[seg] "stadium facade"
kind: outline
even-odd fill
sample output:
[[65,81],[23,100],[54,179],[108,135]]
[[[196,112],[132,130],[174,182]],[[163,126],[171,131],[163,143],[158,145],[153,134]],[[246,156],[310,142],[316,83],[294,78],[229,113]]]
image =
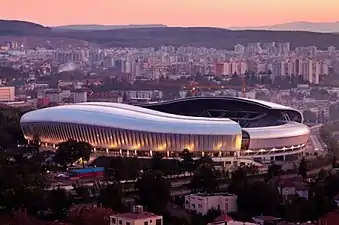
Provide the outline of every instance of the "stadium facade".
[[113,154],[131,156],[151,156],[155,151],[163,153],[166,157],[177,157],[183,149],[188,149],[198,156],[207,155],[214,157],[223,157],[264,160],[288,160],[300,156],[304,150],[309,137],[309,128],[303,124],[303,115],[295,109],[267,102],[242,98],[226,97],[194,97],[158,103],[135,106],[125,104],[96,102],[58,106],[36,110],[26,113],[21,119],[21,126],[26,139],[31,140],[37,135],[43,143],[53,145],[69,139],[89,142],[97,151],[102,150]]

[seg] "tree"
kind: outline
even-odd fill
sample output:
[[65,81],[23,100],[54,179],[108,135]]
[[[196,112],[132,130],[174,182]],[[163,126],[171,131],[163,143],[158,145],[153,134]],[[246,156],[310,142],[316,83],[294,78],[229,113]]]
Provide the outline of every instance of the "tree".
[[74,225],[105,225],[109,224],[109,216],[113,214],[113,212],[111,209],[95,206],[97,205],[88,204],[84,204],[86,205],[76,205],[70,208],[68,213],[67,216],[66,221],[69,222]]
[[277,188],[270,184],[263,181],[257,181],[249,184],[239,192],[238,197],[238,207],[239,211],[249,212],[252,215],[258,215],[262,214],[267,215],[278,215],[279,208],[280,204],[280,196],[278,192]]
[[88,186],[75,186],[74,188],[77,195],[81,198],[83,202],[89,202],[91,197],[91,195],[90,190]]
[[302,160],[300,162],[298,173],[298,174],[302,176],[303,180],[305,180],[307,176],[308,166],[306,161],[305,158],[302,158]]
[[219,184],[219,179],[220,175],[211,164],[206,163],[199,166],[194,173],[191,181],[190,184],[191,189],[195,192],[202,192],[213,193],[218,190]]
[[121,186],[120,182],[117,181],[112,184],[109,184],[100,191],[99,200],[98,198],[98,203],[102,204],[105,208],[109,208],[117,212],[122,212],[123,210],[123,206],[122,201],[123,195]]
[[44,159],[41,154],[32,155],[26,153],[31,148],[21,147],[20,148],[8,149],[0,152],[0,204],[4,210],[10,211],[13,209],[18,209],[24,206],[29,212],[36,213],[38,209],[44,208],[46,193],[45,191],[48,186],[45,179],[43,163]]
[[70,140],[60,143],[59,144],[58,148],[54,157],[54,161],[62,166],[64,169],[65,170],[67,169],[68,165],[72,164],[78,160],[78,155],[76,151],[76,141],[70,139]]
[[335,168],[337,165],[337,159],[335,155],[334,155],[332,159],[332,168]]
[[34,134],[33,137],[32,141],[30,145],[38,154],[40,149],[41,143],[41,142],[40,138],[38,134]]
[[244,167],[241,167],[231,173],[231,180],[230,184],[228,188],[228,192],[235,194],[238,194],[244,191],[247,187],[247,173]]
[[105,208],[97,207],[95,208],[89,212],[88,212],[85,220],[84,223],[78,224],[81,225],[94,225],[92,224],[99,225],[105,225],[109,224],[110,218],[110,217],[113,213],[113,211],[109,209]]
[[271,164],[270,166],[269,164],[268,171],[268,175],[269,179],[280,175],[282,174],[282,166],[280,165],[275,164]]
[[79,142],[70,139],[65,142],[60,143],[54,157],[55,162],[59,164],[63,167],[64,170],[66,170],[68,166],[74,163],[80,159],[84,159],[82,163],[84,167],[84,161],[88,161],[89,160],[92,149],[91,145],[85,142]]
[[315,208],[311,201],[308,200],[304,198],[298,197],[296,197],[292,202],[285,205],[284,208],[284,217],[287,221],[294,222],[302,222],[313,221],[316,219],[315,214]]
[[183,171],[192,173],[194,171],[195,167],[195,163],[193,158],[193,154],[187,149],[184,149],[181,154],[182,161],[181,163],[182,169]]
[[317,186],[314,191],[312,198],[310,199],[315,209],[315,213],[314,214],[315,218],[319,218],[319,217],[323,216],[329,212],[335,210],[337,207],[336,203],[334,202],[333,198],[329,198],[326,194],[326,187],[322,185],[317,185]]
[[207,156],[202,156],[204,157],[200,157],[196,162],[196,166],[202,165],[205,164],[213,164],[213,161],[211,157]]
[[17,147],[18,144],[23,144],[27,143],[23,135],[20,124],[20,119],[23,113],[19,110],[18,109],[9,107],[4,105],[0,105],[0,145],[3,149]]
[[309,110],[305,110],[303,113],[303,115],[305,119],[306,122],[317,122],[317,115],[313,112]]
[[87,161],[88,162],[93,149],[91,145],[90,144],[86,142],[80,141],[81,142],[77,142],[76,147],[76,152],[78,153],[78,157],[82,160],[82,164],[84,168],[85,166],[85,161]]
[[138,203],[144,206],[148,211],[156,213],[163,213],[170,199],[170,190],[171,186],[170,182],[166,179],[160,171],[150,171],[152,172],[147,172],[142,175],[136,182],[135,187],[137,190],[138,199]]
[[105,174],[109,181],[110,180],[114,181],[129,180],[135,180],[138,176],[141,168],[140,167],[140,161],[141,160],[136,157],[115,157],[110,160],[109,166],[105,169]]
[[153,154],[151,161],[151,169],[153,170],[157,170],[163,172],[165,175],[169,175],[176,174],[180,173],[180,163],[178,160],[174,159],[164,159],[162,154],[157,152]]
[[322,168],[319,172],[317,178],[317,180],[322,180],[326,179],[327,175],[327,172]]
[[163,157],[160,153],[156,152],[155,152],[152,157],[151,162],[151,164],[152,170],[156,170],[163,171],[163,165],[162,160],[163,162]]
[[56,188],[58,189],[51,190],[49,194],[49,197],[48,202],[50,203],[49,207],[54,214],[55,214],[57,218],[62,218],[65,216],[66,216],[67,211],[72,204],[73,201],[70,195],[66,190],[61,188]]

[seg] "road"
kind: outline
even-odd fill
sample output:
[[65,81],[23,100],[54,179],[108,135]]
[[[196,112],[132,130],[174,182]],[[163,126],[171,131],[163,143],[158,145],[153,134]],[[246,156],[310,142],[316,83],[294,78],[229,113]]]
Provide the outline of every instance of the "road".
[[322,125],[323,124],[317,124],[319,125],[312,126],[310,129],[310,140],[306,150],[306,153],[309,153],[310,155],[314,155],[314,153],[317,153],[323,155],[327,154],[325,145],[322,140],[321,140],[319,131]]

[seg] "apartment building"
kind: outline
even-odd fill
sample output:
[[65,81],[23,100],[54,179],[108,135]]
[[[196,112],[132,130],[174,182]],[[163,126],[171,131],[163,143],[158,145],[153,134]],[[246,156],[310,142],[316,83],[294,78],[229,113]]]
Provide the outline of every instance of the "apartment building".
[[226,213],[235,212],[237,211],[237,195],[236,195],[225,193],[208,194],[204,193],[199,193],[195,194],[185,195],[185,208],[189,210],[194,211],[199,214],[204,215],[211,209],[219,209],[222,213]]

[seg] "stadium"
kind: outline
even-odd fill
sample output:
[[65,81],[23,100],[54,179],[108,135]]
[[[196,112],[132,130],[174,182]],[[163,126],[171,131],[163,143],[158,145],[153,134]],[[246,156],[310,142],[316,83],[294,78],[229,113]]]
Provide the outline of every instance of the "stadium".
[[303,117],[300,112],[292,108],[268,102],[243,98],[231,97],[193,97],[157,103],[138,105],[132,105],[103,102],[92,102],[58,106],[35,110],[23,115],[20,122],[25,138],[31,140],[37,136],[44,144],[54,146],[63,141],[70,139],[89,142],[96,150],[106,152],[113,155],[136,156],[151,156],[155,152],[160,152],[166,157],[178,157],[182,150],[187,149],[197,157],[207,155],[214,158],[227,159],[227,163],[233,163],[234,158],[261,162],[275,160],[294,160],[302,154],[309,137],[309,128],[303,124]]

